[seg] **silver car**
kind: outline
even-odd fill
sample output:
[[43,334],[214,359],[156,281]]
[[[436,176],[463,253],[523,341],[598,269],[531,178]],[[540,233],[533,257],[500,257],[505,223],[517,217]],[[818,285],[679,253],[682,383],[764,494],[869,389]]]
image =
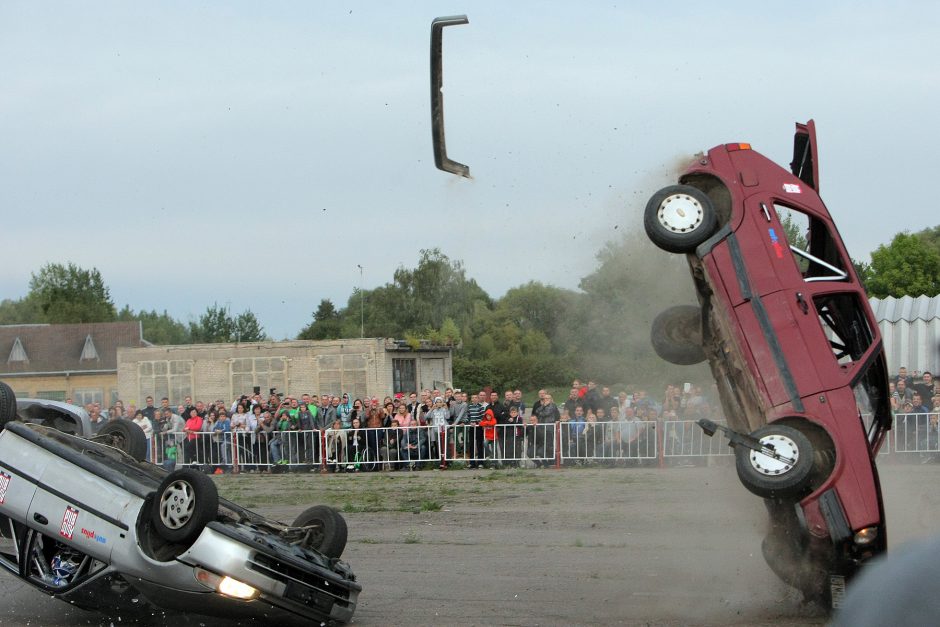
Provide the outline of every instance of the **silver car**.
[[191,468],[168,472],[98,440],[105,438],[134,449],[138,434],[132,429],[86,439],[54,429],[46,419],[30,423],[17,420],[19,411],[8,386],[0,384],[0,566],[42,591],[84,609],[116,611],[129,618],[135,610],[150,615],[153,606],[170,611],[294,622],[347,622],[352,618],[361,588],[347,564],[339,558],[346,544],[347,524],[336,510],[322,505],[309,508],[290,525],[275,522],[218,497],[213,479]]

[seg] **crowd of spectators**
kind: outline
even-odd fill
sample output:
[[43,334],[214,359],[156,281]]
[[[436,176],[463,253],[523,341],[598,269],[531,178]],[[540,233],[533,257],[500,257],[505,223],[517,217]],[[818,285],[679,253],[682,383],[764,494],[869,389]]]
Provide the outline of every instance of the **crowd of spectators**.
[[[555,430],[538,426],[562,422],[563,447],[588,447],[591,456],[613,454],[613,441],[637,448],[646,436],[648,421],[691,419],[710,415],[711,406],[697,385],[667,386],[655,400],[642,389],[613,395],[609,387],[575,380],[564,399],[557,399],[547,390],[541,389],[529,408],[520,390],[506,390],[502,395],[489,388],[473,392],[457,389],[428,389],[379,397],[351,398],[349,394],[322,394],[281,395],[274,389],[264,396],[257,389],[230,402],[220,399],[210,403],[185,397],[182,404],[171,406],[168,398],[161,398],[158,406],[150,395],[141,408],[118,401],[104,413],[96,403],[86,406],[95,431],[110,419],[126,418],[138,423],[148,440],[151,460],[170,467],[178,463],[194,464],[222,473],[237,461],[269,473],[280,466],[316,468],[323,463],[332,470],[416,469],[441,458],[441,438],[434,436],[449,428],[469,469],[481,467],[498,458],[517,460],[524,455],[535,459],[538,466],[553,455]],[[616,429],[598,427],[616,423]]]
[[[575,447],[587,457],[615,456],[625,445],[633,456],[643,447],[651,422],[713,418],[717,406],[696,384],[668,385],[654,398],[643,389],[613,395],[609,387],[575,380],[562,399],[543,388],[529,407],[520,390],[506,390],[502,395],[488,387],[475,393],[459,389],[428,389],[379,397],[351,398],[349,394],[284,396],[273,389],[265,397],[256,390],[229,402],[220,399],[210,403],[185,397],[183,403],[172,407],[166,397],[157,405],[149,395],[141,408],[118,401],[105,412],[95,402],[86,407],[95,431],[110,419],[127,418],[139,425],[150,443],[154,461],[172,467],[177,461],[221,472],[233,466],[232,456],[241,450],[241,462],[270,472],[279,466],[318,467],[324,463],[331,470],[415,469],[440,459],[440,439],[434,436],[449,428],[468,468],[479,468],[500,457],[512,465],[524,455],[540,466],[552,457],[555,445],[555,430],[538,426],[561,422],[565,453]],[[907,450],[937,450],[940,409],[940,383],[929,373],[910,372],[903,366],[889,381],[892,412],[898,415],[899,438]]]

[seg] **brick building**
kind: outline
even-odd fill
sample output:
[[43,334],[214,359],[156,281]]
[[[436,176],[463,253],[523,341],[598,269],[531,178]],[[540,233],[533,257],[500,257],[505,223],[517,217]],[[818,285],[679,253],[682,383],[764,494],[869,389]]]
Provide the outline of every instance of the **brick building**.
[[0,360],[0,378],[12,387],[18,398],[29,397],[63,401],[69,399],[78,404],[97,402],[106,408],[118,398],[117,351],[119,347],[135,348],[149,345],[142,337],[142,326],[138,321],[105,323],[0,325]]
[[423,343],[416,350],[401,341],[381,338],[298,341],[160,346],[119,348],[117,358],[119,398],[141,407],[146,396],[151,395],[158,400],[166,395],[173,405],[180,404],[186,395],[205,402],[221,399],[229,401],[258,387],[265,395],[272,386],[284,393],[298,396],[303,393],[332,394],[348,393],[354,398],[370,395],[382,397],[393,392],[415,390],[443,385],[452,380],[452,348]]

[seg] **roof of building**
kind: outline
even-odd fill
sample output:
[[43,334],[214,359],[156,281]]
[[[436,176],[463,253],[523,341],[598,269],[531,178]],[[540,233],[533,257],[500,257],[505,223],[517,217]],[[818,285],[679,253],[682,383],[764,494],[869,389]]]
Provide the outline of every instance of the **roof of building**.
[[148,345],[141,336],[141,324],[137,321],[103,323],[0,325],[0,375],[31,374],[92,371],[117,371],[117,347],[139,347]]
[[916,297],[906,296],[900,298],[888,297],[883,299],[871,298],[869,300],[877,321],[894,323],[900,321],[912,322],[916,320],[928,321],[940,318],[940,296],[929,297],[925,295]]

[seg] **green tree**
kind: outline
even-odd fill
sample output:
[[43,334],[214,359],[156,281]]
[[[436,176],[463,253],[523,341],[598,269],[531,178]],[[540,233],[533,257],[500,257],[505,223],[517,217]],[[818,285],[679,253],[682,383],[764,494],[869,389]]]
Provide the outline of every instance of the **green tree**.
[[322,299],[317,309],[313,315],[313,321],[301,331],[297,339],[313,340],[336,339],[342,337],[342,321],[339,314],[336,310],[334,305],[330,299]]
[[34,300],[44,323],[78,323],[115,321],[117,313],[108,289],[97,269],[85,270],[72,263],[66,265],[51,263],[42,267],[39,272],[31,275],[27,299]]
[[28,296],[20,299],[5,299],[0,302],[0,325],[23,324],[33,324],[43,322],[43,316],[36,299]]
[[208,307],[197,323],[190,322],[190,332],[194,343],[258,342],[266,339],[263,328],[253,313],[249,309],[235,317],[230,314],[227,307],[221,307],[216,303]]
[[229,341],[246,342],[259,342],[267,339],[262,325],[253,312],[246,310],[234,318],[234,337]]
[[142,322],[143,336],[146,341],[159,345],[169,345],[190,344],[192,340],[189,327],[169,315],[165,309],[161,314],[154,310],[148,311],[142,310],[136,313],[126,305],[117,315],[118,321],[125,321],[136,320]]
[[870,296],[882,298],[889,296],[899,297],[907,295],[913,296],[926,295],[931,297],[940,293],[940,253],[917,235],[906,232],[896,234],[889,245],[881,245],[872,253],[866,285]]

